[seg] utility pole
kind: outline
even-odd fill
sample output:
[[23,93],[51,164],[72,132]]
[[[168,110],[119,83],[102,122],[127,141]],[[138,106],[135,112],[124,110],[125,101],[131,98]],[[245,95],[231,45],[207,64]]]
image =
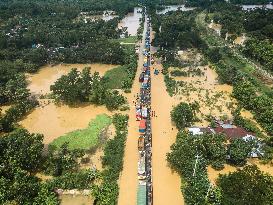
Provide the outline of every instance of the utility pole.
[[200,156],[197,154],[196,157],[195,164],[193,172],[193,178],[195,176],[196,172],[196,171],[198,160]]
[[210,182],[209,187],[206,195],[206,199],[207,201],[208,195],[212,186]]

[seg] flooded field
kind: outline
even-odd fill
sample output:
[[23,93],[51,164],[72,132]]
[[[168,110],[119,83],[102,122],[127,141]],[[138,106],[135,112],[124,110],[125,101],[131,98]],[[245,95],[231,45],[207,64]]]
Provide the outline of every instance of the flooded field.
[[243,35],[238,37],[234,40],[234,44],[241,45],[243,45],[246,40],[246,37],[244,33]]
[[44,135],[44,143],[48,144],[60,136],[71,131],[79,129],[86,128],[89,122],[96,117],[96,115],[102,114],[104,113],[108,115],[112,115],[112,113],[107,110],[105,106],[85,105],[80,106],[76,107],[70,107],[66,105],[58,106],[51,102],[48,103],[48,100],[41,100],[41,106],[37,108],[28,115],[21,121],[18,123],[33,133],[40,133]]
[[212,21],[208,26],[210,28],[214,30],[215,32],[216,30],[216,32],[220,37],[221,33],[222,25],[218,24],[217,24]]
[[[102,163],[101,159],[104,155],[103,149],[103,145],[102,147],[99,147],[94,154],[86,154],[86,156],[83,156],[88,158],[91,160],[87,163],[83,164],[81,164],[81,169],[97,168],[95,169],[100,170],[102,170]],[[107,134],[107,140],[115,138],[114,137],[116,132],[115,127],[112,123],[108,128],[107,131],[106,136]]]
[[[173,97],[177,104],[184,101],[185,102],[193,103],[195,101],[199,102],[200,107],[200,111],[197,116],[201,121],[194,124],[196,126],[207,126],[208,122],[204,119],[206,115],[212,115],[218,118],[224,116],[231,118],[232,116],[231,112],[233,107],[237,104],[235,99],[231,98],[230,94],[232,93],[232,87],[226,84],[220,85],[217,80],[218,75],[215,71],[208,66],[197,66],[203,74],[204,75],[199,76],[195,75],[191,75],[188,77],[172,77],[177,81],[182,81],[183,86],[179,86],[177,94]],[[169,70],[170,72],[179,68],[170,68]],[[185,70],[186,72],[190,69],[187,67],[181,69]]]
[[175,11],[179,10],[183,11],[187,11],[195,9],[196,8],[189,7],[185,7],[185,5],[172,5],[168,6],[164,6],[166,7],[162,10],[159,10],[155,12],[158,14],[165,14],[170,11]]
[[273,176],[273,162],[266,164],[259,163],[261,162],[257,159],[249,159],[248,162],[248,164],[254,165],[258,165],[256,166],[262,171],[272,176]]
[[49,65],[41,68],[37,73],[33,74],[29,74],[28,73],[27,78],[29,82],[28,89],[30,89],[31,93],[37,95],[46,94],[50,92],[50,85],[54,84],[55,81],[63,75],[67,74],[72,68],[76,68],[80,71],[84,69],[86,67],[90,67],[92,73],[97,72],[102,76],[103,76],[105,72],[112,69],[118,65],[100,64],[58,64],[60,65],[53,66]]
[[[238,169],[242,169],[244,167],[237,167],[239,168],[226,164],[223,170],[218,171],[214,169],[210,166],[209,165],[207,169],[208,173],[208,177],[211,183],[215,184],[220,174],[228,174],[237,171]],[[272,176],[273,176],[273,164],[261,164],[259,160],[257,159],[248,159],[247,165],[257,165],[258,168],[262,171]]]
[[91,196],[79,195],[63,195],[59,197],[61,201],[61,205],[89,205],[93,204],[94,200]]
[[137,29],[138,29],[140,25],[140,21],[139,20],[142,16],[141,11],[143,10],[139,7],[135,7],[133,13],[128,13],[121,21],[118,25],[118,28],[127,27],[128,34],[132,36],[136,36],[137,34]]

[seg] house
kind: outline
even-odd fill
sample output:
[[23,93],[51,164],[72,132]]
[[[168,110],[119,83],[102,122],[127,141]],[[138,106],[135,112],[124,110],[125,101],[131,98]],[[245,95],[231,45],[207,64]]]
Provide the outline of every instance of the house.
[[188,128],[188,131],[194,135],[200,135],[205,133],[209,133],[216,134],[216,133],[220,134],[224,134],[228,140],[234,139],[237,138],[242,138],[244,141],[249,142],[253,142],[254,144],[252,150],[249,154],[249,157],[256,158],[264,155],[264,153],[262,149],[263,145],[260,140],[258,140],[254,133],[246,131],[244,128],[233,125],[231,121],[225,121],[215,120],[215,122],[216,126],[212,128],[213,127],[208,127],[204,128],[200,127],[192,127]]

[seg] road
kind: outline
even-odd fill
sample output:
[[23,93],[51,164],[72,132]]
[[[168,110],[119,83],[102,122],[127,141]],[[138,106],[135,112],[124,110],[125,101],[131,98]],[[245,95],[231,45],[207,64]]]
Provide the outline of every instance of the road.
[[[170,150],[170,146],[175,142],[176,138],[177,131],[175,127],[171,123],[170,113],[174,105],[174,101],[167,93],[163,74],[155,75],[153,73],[153,69],[151,71],[151,89],[152,109],[155,113],[156,117],[152,117],[152,137],[153,141],[152,148],[152,166],[153,188],[153,205],[183,205],[184,203],[183,197],[180,188],[181,184],[181,180],[178,174],[173,172],[169,167],[166,159],[166,155]],[[153,68],[162,69],[162,64],[155,64]]]
[[138,135],[139,137],[138,128],[139,122],[136,121],[134,105],[133,101],[135,101],[135,97],[139,92],[140,88],[140,84],[138,78],[142,70],[144,59],[142,52],[144,48],[145,39],[145,35],[147,27],[146,18],[145,19],[143,35],[142,43],[140,45],[140,51],[137,71],[135,79],[131,90],[131,94],[127,96],[130,107],[128,127],[128,135],[125,148],[124,159],[123,170],[119,182],[120,191],[119,192],[118,205],[136,205],[137,196],[138,178],[137,172],[138,154],[138,147],[137,149],[138,141]]

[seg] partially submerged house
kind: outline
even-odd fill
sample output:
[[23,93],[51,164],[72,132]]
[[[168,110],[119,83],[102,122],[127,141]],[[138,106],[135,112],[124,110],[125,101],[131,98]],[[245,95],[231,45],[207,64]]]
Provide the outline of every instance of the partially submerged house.
[[231,121],[227,121],[215,120],[216,127],[192,127],[188,128],[188,131],[194,135],[200,135],[205,133],[220,134],[220,133],[225,135],[228,140],[234,139],[237,138],[242,138],[245,142],[255,141],[255,146],[249,154],[249,157],[251,157],[255,158],[259,156],[264,155],[264,153],[262,150],[262,144],[259,140],[255,135],[254,133],[245,130],[244,128],[233,125]]

